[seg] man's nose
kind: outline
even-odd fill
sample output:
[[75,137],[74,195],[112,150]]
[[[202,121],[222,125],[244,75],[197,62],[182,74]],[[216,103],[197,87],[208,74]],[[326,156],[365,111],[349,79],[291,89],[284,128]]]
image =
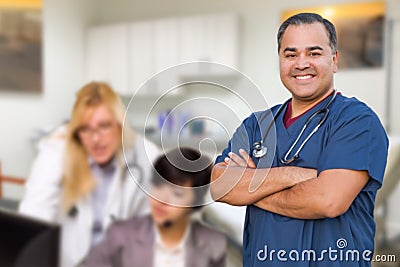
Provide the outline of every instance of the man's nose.
[[310,62],[308,57],[303,55],[301,55],[297,57],[296,63],[295,67],[302,70],[303,69],[309,68],[310,66]]

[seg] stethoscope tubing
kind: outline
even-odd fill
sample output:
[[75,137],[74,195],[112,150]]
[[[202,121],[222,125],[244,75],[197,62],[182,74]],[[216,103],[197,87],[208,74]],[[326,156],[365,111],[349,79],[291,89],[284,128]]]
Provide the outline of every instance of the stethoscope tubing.
[[[329,105],[333,102],[336,97],[337,91],[335,88],[333,95],[327,104],[321,109],[313,113],[306,121],[296,139],[292,144],[288,150],[283,158],[280,158],[280,162],[283,164],[288,164],[299,158],[299,154],[305,145],[309,140],[318,130],[323,124],[326,120],[329,113]],[[258,143],[257,141],[253,143],[253,154],[256,158],[260,158],[265,156],[267,152],[266,148],[263,144],[272,126],[276,121],[278,117],[287,106],[291,99],[289,99],[280,106],[278,110],[274,115],[272,120],[269,124],[266,130],[263,135],[262,139]],[[299,141],[308,125],[315,117],[321,113],[325,113],[316,126],[312,131],[301,144],[299,148],[296,151],[293,157],[289,159],[288,158]],[[266,113],[261,120],[261,121],[265,119],[270,113]]]
[[[135,150],[133,157],[130,161],[126,163],[126,165],[123,169],[121,176],[122,179],[127,179],[128,171],[132,176],[133,174],[133,169],[137,169],[137,179],[137,183],[141,184],[143,180],[143,176],[144,172],[142,167],[138,164],[137,159],[137,153]],[[109,215],[112,221],[116,221],[118,218],[122,213],[121,209],[122,209],[123,198],[123,194],[119,196],[119,200],[120,204],[119,207],[120,210],[118,215],[110,213]],[[78,216],[79,212],[79,210],[76,204],[67,212],[68,217],[74,218]]]

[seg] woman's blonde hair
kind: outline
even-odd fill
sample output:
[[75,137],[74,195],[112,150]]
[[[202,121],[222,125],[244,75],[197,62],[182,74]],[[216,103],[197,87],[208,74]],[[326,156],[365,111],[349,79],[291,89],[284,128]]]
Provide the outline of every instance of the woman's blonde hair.
[[67,131],[66,142],[66,148],[64,157],[63,180],[63,209],[66,213],[75,205],[77,201],[91,192],[95,186],[95,181],[92,175],[88,160],[88,156],[82,144],[78,135],[78,131],[82,126],[83,113],[89,108],[97,107],[104,104],[107,106],[121,128],[121,134],[119,136],[122,149],[122,130],[124,130],[124,139],[130,141],[129,144],[125,141],[123,145],[131,145],[134,137],[133,132],[126,128],[122,129],[124,119],[125,109],[123,104],[120,99],[108,84],[101,82],[92,82],[83,86],[77,93],[75,102]]

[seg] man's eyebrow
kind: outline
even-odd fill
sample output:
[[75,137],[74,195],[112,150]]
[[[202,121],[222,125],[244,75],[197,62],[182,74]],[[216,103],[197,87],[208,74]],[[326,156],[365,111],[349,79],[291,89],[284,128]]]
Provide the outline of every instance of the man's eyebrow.
[[310,46],[312,47],[307,47],[306,50],[308,51],[319,50],[323,50],[323,48],[319,46]]
[[[323,51],[323,48],[317,45],[315,46],[307,47],[306,50],[308,51],[319,50]],[[298,50],[297,48],[293,47],[287,47],[282,51],[285,52],[297,52]]]
[[295,52],[298,50],[296,48],[292,47],[287,47],[282,51],[285,52]]

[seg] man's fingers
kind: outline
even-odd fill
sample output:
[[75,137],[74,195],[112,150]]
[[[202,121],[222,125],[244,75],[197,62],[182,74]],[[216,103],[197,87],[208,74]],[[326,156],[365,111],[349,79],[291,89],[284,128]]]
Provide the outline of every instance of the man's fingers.
[[233,161],[236,165],[237,163],[237,166],[243,167],[247,167],[247,163],[243,158],[236,154],[232,152],[228,152],[230,153],[228,154],[231,161]]
[[229,166],[238,167],[239,165],[237,164],[232,160],[228,157],[227,156],[224,160],[224,163]]
[[[256,168],[256,166],[254,162],[247,152],[245,150],[241,149],[240,148],[239,153],[240,155],[237,154],[232,152],[229,153],[229,161],[231,166],[237,166],[251,168]],[[225,161],[228,163],[228,162],[226,159]]]
[[256,168],[256,166],[254,162],[247,152],[243,149],[239,149],[239,152],[242,157],[246,163],[247,167],[252,168]]

